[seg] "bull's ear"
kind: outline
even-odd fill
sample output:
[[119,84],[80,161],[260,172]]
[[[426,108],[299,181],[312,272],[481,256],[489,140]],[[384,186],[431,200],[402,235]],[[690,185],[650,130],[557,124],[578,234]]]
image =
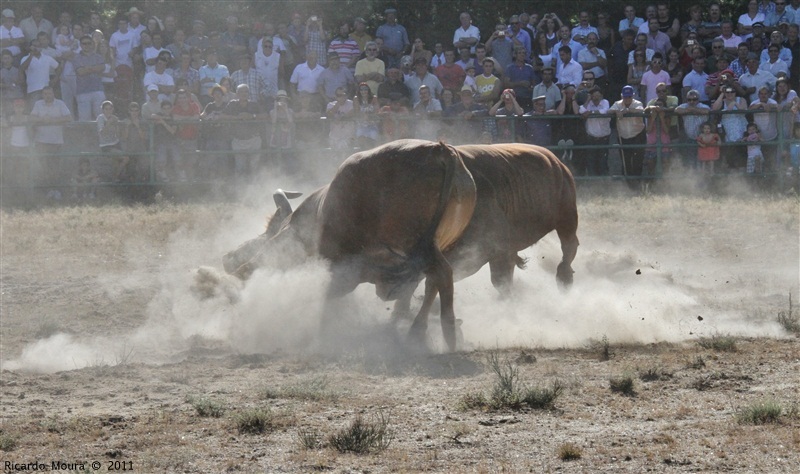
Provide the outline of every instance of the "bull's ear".
[[283,190],[279,189],[273,193],[273,198],[278,210],[276,214],[284,218],[293,212],[292,208],[287,195]]

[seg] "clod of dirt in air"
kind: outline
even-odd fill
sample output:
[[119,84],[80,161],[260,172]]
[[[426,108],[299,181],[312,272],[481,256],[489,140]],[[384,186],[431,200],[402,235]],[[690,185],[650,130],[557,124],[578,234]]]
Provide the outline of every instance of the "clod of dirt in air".
[[637,274],[635,275],[641,275],[641,273],[642,273],[640,269],[637,269],[635,273]]
[[703,321],[704,318],[702,316],[698,315],[697,317],[698,321]]
[[212,267],[201,266],[197,270],[194,277],[194,282],[190,289],[193,294],[200,300],[212,299],[221,296],[226,297],[230,303],[237,303],[241,297],[240,292],[242,288],[242,284],[238,279],[222,273]]

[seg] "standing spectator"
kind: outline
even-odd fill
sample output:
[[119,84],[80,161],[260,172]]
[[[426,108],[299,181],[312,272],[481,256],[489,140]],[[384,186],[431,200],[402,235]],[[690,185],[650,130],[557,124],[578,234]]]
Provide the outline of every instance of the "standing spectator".
[[120,174],[121,179],[134,182],[140,178],[139,163],[144,162],[145,158],[143,155],[147,152],[149,137],[149,131],[147,126],[143,123],[139,104],[135,102],[131,102],[128,107],[128,117],[121,123],[120,136],[122,144],[122,149],[126,156],[128,165]]
[[408,103],[410,98],[411,92],[404,82],[402,72],[396,68],[392,68],[387,71],[387,79],[389,79],[378,86],[378,101],[381,106],[389,105],[393,96],[398,95]]
[[327,44],[330,36],[323,26],[322,17],[317,15],[313,15],[306,21],[305,35],[306,59],[311,51],[316,53],[318,63],[324,68],[327,64]]
[[759,11],[758,0],[749,0],[747,3],[747,12],[738,17],[738,34],[745,40],[749,39],[753,34],[753,24],[757,22],[764,24],[763,23],[765,19],[765,15]]
[[662,69],[663,59],[659,53],[655,53],[651,62],[651,68],[644,73],[641,79],[642,90],[644,95],[643,97],[645,104],[657,98],[656,92],[659,84],[663,84],[670,85],[671,83],[669,75],[666,71]]
[[560,61],[563,65],[557,76],[559,84],[563,85],[568,84],[579,85],[583,76],[583,69],[580,64],[572,59],[572,51],[569,46],[561,46],[558,50]]
[[578,26],[573,27],[570,33],[570,38],[583,45],[587,44],[588,36],[591,32],[598,36],[598,31],[596,27],[590,25],[589,20],[589,12],[585,10],[579,12],[578,16],[579,22]]
[[512,57],[513,51],[513,42],[510,35],[507,34],[507,27],[503,24],[497,24],[495,30],[486,42],[487,53],[497,61],[503,70],[515,59]]
[[192,47],[185,42],[186,37],[183,29],[177,29],[174,34],[172,43],[167,45],[166,48],[171,54],[175,61],[179,64],[182,57],[185,56],[190,56],[191,48]]
[[430,88],[425,85],[419,86],[419,101],[414,104],[413,111],[415,118],[415,138],[434,141],[438,140],[439,136],[440,124],[439,117],[441,117],[443,111],[440,101],[433,97]]
[[[648,114],[647,123],[646,141],[648,145],[654,145],[645,150],[643,170],[643,175],[653,177],[658,173],[658,164],[659,154],[657,145],[661,143],[661,156],[662,168],[665,172],[670,166],[670,157],[671,149],[662,145],[668,145],[671,141],[668,129],[669,129],[668,122],[665,115],[666,110],[666,106],[662,99],[656,98],[653,104],[645,108],[645,113]],[[646,190],[649,185],[649,180],[644,182]]]
[[368,42],[365,47],[366,58],[360,60],[356,63],[355,76],[355,81],[359,83],[365,82],[368,84],[374,95],[376,95],[378,90],[378,85],[384,81],[386,66],[383,61],[377,58],[378,52],[378,45],[374,42]]
[[101,106],[106,99],[102,80],[102,76],[106,68],[106,61],[102,56],[94,51],[94,43],[89,35],[84,35],[80,40],[80,53],[75,56],[72,61],[76,74],[76,96],[78,108],[78,121],[89,121],[102,114]]
[[[729,20],[723,20],[721,24],[721,35],[716,38],[714,42],[712,42],[712,50],[714,44],[718,41],[722,42],[724,53],[731,56],[736,55],[738,46],[744,41],[743,38],[735,34],[733,30],[733,23]],[[715,50],[715,54],[719,54],[719,52]]]
[[237,60],[240,68],[232,73],[231,77],[232,89],[237,90],[239,84],[247,84],[249,89],[249,96],[248,100],[251,102],[261,102],[265,97],[266,84],[264,79],[257,69],[251,68],[251,56],[245,53],[240,55]]
[[766,166],[765,159],[760,143],[763,139],[758,126],[756,123],[749,123],[745,133],[741,139],[742,141],[747,143],[747,156],[746,171],[748,174],[761,173],[765,170]]
[[200,94],[200,79],[199,72],[191,66],[191,58],[189,54],[182,54],[178,62],[178,66],[171,71],[171,75],[177,86],[177,80],[184,79],[187,83],[186,89],[193,94],[198,95]]
[[168,100],[163,100],[160,105],[160,112],[149,117],[154,124],[152,128],[153,138],[156,154],[156,179],[160,182],[168,182],[170,179],[168,171],[169,161],[171,158],[173,167],[176,171],[180,169],[179,165],[181,152],[180,147],[174,138],[178,128],[172,116],[173,104]]
[[483,123],[484,117],[488,117],[488,109],[482,104],[475,101],[471,88],[465,85],[460,92],[461,101],[450,107],[444,110],[444,116],[448,118],[458,120],[451,123],[451,128],[458,140],[462,143],[474,143],[478,141],[484,128]]
[[180,181],[185,181],[189,179],[195,179],[197,175],[198,164],[196,161],[196,157],[200,112],[199,105],[192,101],[189,92],[184,89],[179,89],[175,95],[175,104],[172,111],[173,117],[178,128],[175,134],[180,150],[180,158],[178,161],[178,175]]
[[647,37],[647,48],[651,49],[658,53],[661,53],[662,58],[666,56],[667,52],[671,47],[670,37],[659,30],[659,22],[657,18],[653,18],[648,21],[649,30]]
[[226,29],[220,36],[220,53],[224,59],[223,63],[227,65],[235,63],[241,55],[248,53],[248,41],[246,37],[240,30],[238,18],[232,15],[227,17],[225,25]]
[[[617,119],[617,129],[620,145],[644,145],[646,141],[645,125],[642,116],[625,116],[630,113],[642,113],[644,109],[643,104],[639,101],[634,99],[634,88],[629,85],[622,88],[621,99],[613,104],[609,110],[615,112]],[[622,150],[623,158],[623,169],[627,177],[636,176],[642,176],[644,148],[627,148]],[[634,185],[630,180],[628,185]]]
[[43,55],[39,43],[39,39],[30,42],[29,50],[29,54],[22,59],[19,69],[20,73],[24,73],[26,78],[26,86],[28,101],[31,105],[43,97],[42,91],[52,83],[51,74],[55,74],[60,65],[56,60],[49,56]]
[[203,179],[215,179],[229,176],[232,170],[232,165],[229,161],[229,156],[224,153],[230,150],[230,139],[224,117],[224,110],[228,103],[224,99],[225,94],[221,86],[213,86],[212,91],[212,102],[206,105],[200,117],[203,123],[202,134],[205,144],[204,151],[217,153],[200,158],[200,174]]
[[210,39],[205,33],[206,24],[203,20],[197,19],[192,22],[192,34],[185,41],[189,46],[198,48],[202,51],[204,51],[210,47]]
[[396,93],[393,93],[390,97],[390,103],[380,108],[379,114],[381,121],[381,130],[384,142],[400,139],[411,138],[410,125],[410,109],[405,105],[408,101]]
[[210,48],[205,51],[206,59],[206,64],[201,67],[198,72],[200,79],[200,96],[201,104],[205,105],[211,101],[210,91],[213,86],[221,83],[222,78],[230,76],[229,70],[226,66],[219,63],[217,52],[214,48]]
[[372,36],[367,33],[366,28],[366,21],[360,17],[355,17],[353,24],[353,32],[350,33],[349,37],[354,40],[355,40],[359,47],[359,51],[364,51],[367,43],[373,40]]
[[561,59],[560,55],[558,53],[562,47],[567,47],[570,49],[571,59],[575,59],[577,63],[578,53],[585,47],[580,43],[570,38],[570,28],[566,25],[562,25],[558,32],[559,41],[553,46],[553,54],[556,64],[556,73],[557,77],[560,75],[565,63]]
[[696,39],[702,26],[702,7],[698,4],[694,4],[689,7],[689,20],[682,24],[680,30],[680,39],[683,44],[690,34],[694,34]]
[[626,5],[623,10],[624,18],[620,20],[618,30],[620,35],[624,35],[624,31],[630,31],[634,32],[638,31],[639,26],[644,23],[644,19],[636,16],[636,12],[634,6],[630,5]]
[[409,66],[413,66],[413,61],[419,58],[424,58],[427,64],[431,64],[433,57],[433,53],[425,48],[425,44],[421,38],[417,37],[412,44],[411,59]]
[[635,49],[629,52],[628,59],[628,64],[634,64],[634,56],[635,52],[640,51],[645,53],[645,61],[649,66],[649,62],[650,62],[655,51],[647,46],[648,36],[641,33],[636,35],[635,44]]
[[348,96],[353,89],[354,81],[353,73],[341,62],[337,52],[332,51],[328,53],[328,67],[320,75],[318,79],[318,90],[324,102],[328,104],[336,100],[336,91],[340,88],[344,88]]
[[[778,51],[778,58],[784,62],[789,68],[793,64],[794,58],[791,50],[784,46],[783,34],[779,31],[775,31],[770,34],[770,42],[764,50],[762,50],[760,57],[760,63],[764,63],[770,61],[771,57],[769,54],[769,48],[773,46],[777,47]],[[788,70],[787,72],[787,78],[789,75]]]
[[23,99],[23,94],[22,86],[20,79],[19,69],[13,66],[13,56],[10,51],[4,49],[0,54],[0,102],[4,110],[9,110],[17,99]]
[[[489,109],[489,115],[493,117],[520,117],[524,115],[523,107],[517,101],[514,89],[505,89],[501,94],[500,99]],[[512,143],[516,141],[516,128],[519,124],[512,119],[510,120],[500,120],[496,121],[496,128],[497,132],[496,137],[492,137],[496,143]]]
[[[578,102],[575,97],[576,93],[576,89],[574,85],[568,83],[561,91],[562,95],[561,99],[556,108],[556,113],[563,116],[576,117],[567,119],[558,120],[556,124],[556,134],[559,139],[558,146],[573,146],[576,138],[580,138],[581,132],[579,106]],[[573,150],[569,149],[564,149],[561,159],[565,164],[569,164],[574,173],[575,169],[573,159]]]
[[780,50],[779,46],[771,44],[767,51],[769,56],[768,60],[760,64],[759,69],[766,71],[772,74],[777,78],[782,75],[788,77],[789,73],[789,67],[784,61],[779,58]]
[[680,28],[680,23],[677,16],[671,14],[668,1],[661,1],[656,4],[657,14],[656,18],[657,18],[659,25],[659,31],[667,35],[672,40],[679,38]]
[[102,112],[96,117],[96,122],[98,134],[98,142],[103,155],[112,155],[115,161],[113,179],[114,182],[120,182],[123,170],[127,167],[129,157],[122,155],[122,150],[120,140],[121,130],[121,124],[119,119],[114,113],[114,106],[112,102],[108,101],[103,101],[101,109]]
[[352,73],[355,69],[355,67],[361,53],[358,43],[349,37],[350,29],[348,21],[343,21],[339,28],[338,35],[332,39],[328,47],[328,54],[335,52],[339,61],[346,68]]
[[236,90],[236,99],[229,102],[222,111],[224,118],[238,122],[230,128],[232,140],[231,147],[234,153],[234,171],[236,176],[240,178],[250,176],[257,171],[259,165],[261,144],[260,125],[256,120],[259,116],[263,116],[262,110],[256,102],[249,101],[249,87],[245,84],[240,84]]
[[[735,114],[723,114],[720,120],[726,143],[732,143],[739,142],[743,136],[746,130],[747,122],[745,115],[741,113]],[[744,111],[748,109],[747,103],[742,97],[737,97],[735,89],[731,87],[726,87],[712,105],[712,110],[717,111],[721,110],[726,111]],[[741,167],[741,159],[738,150],[729,147],[730,153],[725,152],[727,161],[729,167],[734,169]]]
[[591,32],[586,37],[586,47],[580,50],[577,57],[579,63],[583,69],[594,73],[595,81],[599,84],[603,84],[607,81],[605,79],[607,62],[606,53],[598,47],[598,43],[599,37],[597,33]]
[[336,150],[344,150],[351,149],[354,136],[354,130],[352,118],[354,115],[354,105],[352,100],[348,99],[348,89],[345,87],[338,87],[334,93],[335,99],[327,104],[326,111],[326,117],[330,120],[329,143],[330,147]]
[[295,131],[294,116],[293,110],[289,107],[288,102],[289,98],[284,90],[278,90],[276,97],[275,106],[270,112],[272,127],[272,133],[270,141],[270,148],[277,150],[282,157],[290,158],[293,150],[295,140],[294,135]]
[[554,110],[561,98],[561,91],[553,81],[554,77],[554,69],[551,67],[545,67],[542,71],[542,82],[536,85],[533,89],[532,93],[534,97],[545,97],[545,110]]
[[552,125],[551,120],[542,118],[542,116],[558,114],[555,109],[546,109],[546,96],[536,96],[533,100],[533,108],[531,112],[524,114],[525,117],[538,117],[534,119],[525,120],[526,138],[525,142],[540,146],[547,147],[552,146]]
[[[685,137],[685,143],[692,144],[697,144],[697,138],[700,132],[701,127],[704,123],[708,123],[708,116],[710,111],[710,107],[700,102],[700,96],[698,90],[689,90],[686,95],[687,98],[685,103],[678,105],[675,109],[675,115],[682,117],[683,129],[683,134]],[[695,153],[695,147],[681,148],[683,155],[683,162],[685,167],[695,167],[694,157],[700,153]]]
[[428,63],[431,69],[434,70],[445,62],[444,52],[444,48],[442,43],[435,43],[434,48],[431,59]]
[[50,21],[43,17],[43,9],[41,5],[35,4],[31,7],[31,16],[20,21],[19,26],[23,33],[26,41],[27,42],[33,41],[41,31],[48,34],[48,36],[52,35],[54,26]]
[[[387,8],[384,13],[386,17],[386,23],[378,27],[376,34],[376,38],[382,38],[384,43],[382,50],[388,60],[387,67],[398,67],[401,59],[410,43],[406,29],[401,25],[397,23],[397,10],[393,8]],[[376,92],[377,86],[373,91]]]
[[702,124],[701,132],[697,135],[696,140],[698,145],[697,154],[697,160],[701,166],[701,171],[705,174],[714,174],[714,168],[715,162],[719,160],[720,151],[719,146],[721,140],[718,134],[713,131],[712,123],[706,122]]
[[0,49],[8,49],[16,59],[18,58],[22,52],[21,47],[25,44],[26,40],[24,33],[19,27],[15,26],[15,15],[13,10],[7,8],[2,10],[2,24],[0,24]]
[[355,108],[356,124],[356,138],[358,147],[363,150],[369,149],[375,146],[379,138],[377,115],[380,109],[377,98],[373,95],[371,90],[368,85],[362,82],[358,85],[357,94],[353,100]]
[[750,52],[747,63],[748,71],[739,78],[739,83],[744,91],[743,95],[751,102],[755,101],[758,97],[758,90],[764,86],[768,86],[770,90],[774,90],[774,86],[776,82],[776,77],[768,71],[759,68],[759,63],[758,56]]
[[466,12],[463,12],[459,15],[460,27],[455,30],[453,41],[454,48],[459,49],[465,47],[469,48],[471,53],[475,54],[475,47],[480,41],[480,33],[478,28],[472,24],[472,20],[470,14]]
[[629,54],[635,48],[634,43],[634,33],[626,28],[621,34],[621,40],[614,45],[608,55],[608,60],[607,64],[608,68],[609,88],[610,96],[617,97],[621,90],[622,86],[626,84],[625,79],[628,73],[628,58]]
[[155,85],[158,87],[159,95],[159,101],[168,100],[175,89],[175,83],[173,78],[170,74],[166,72],[167,66],[167,61],[165,57],[159,57],[157,60],[155,70],[146,74],[143,80],[143,85],[147,91],[150,86]]
[[[514,103],[524,108],[530,108],[532,105],[531,101],[532,97],[532,88],[535,81],[535,74],[532,67],[524,61],[527,54],[523,48],[517,48],[514,53],[514,62],[507,66],[504,72],[503,79],[504,88],[514,90]],[[580,65],[575,64],[580,70]]]
[[264,78],[265,82],[265,90],[264,94],[267,98],[267,109],[271,110],[273,102],[279,88],[279,84],[282,78],[282,72],[284,68],[284,60],[283,55],[273,50],[274,46],[273,39],[265,36],[261,41],[262,47],[262,53],[255,52],[255,67]]
[[146,87],[146,92],[147,100],[141,107],[142,120],[146,121],[150,120],[155,115],[161,112],[161,102],[159,99],[159,85],[153,84]]
[[[758,127],[762,141],[774,141],[778,136],[777,120],[778,116],[778,106],[776,101],[771,98],[771,88],[764,86],[759,89],[757,100],[752,102],[748,108],[753,112],[753,121]],[[766,161],[766,166],[770,169],[774,166],[776,162],[775,158],[777,147],[774,145],[763,145],[763,156]]]
[[[61,160],[59,153],[64,143],[63,130],[63,124],[72,121],[72,115],[64,102],[56,98],[52,87],[48,85],[41,90],[42,99],[35,101],[30,115],[36,126],[34,134],[34,138],[37,154],[42,157],[41,166],[43,173],[42,180],[43,184],[53,185],[59,182]],[[49,194],[57,199],[60,198],[60,193],[51,191]]]
[[462,85],[463,85],[466,74],[465,70],[455,63],[455,52],[451,49],[447,49],[445,52],[445,63],[434,70],[434,72],[444,88],[451,91],[459,91]]
[[470,53],[470,49],[468,47],[464,47],[458,50],[458,60],[454,63],[461,67],[465,72],[469,66],[475,66],[475,63]]
[[139,46],[140,36],[132,31],[128,29],[128,21],[121,18],[118,22],[118,30],[112,34],[109,41],[109,45],[112,50],[112,54],[115,59],[117,76],[115,80],[116,90],[116,97],[125,103],[130,102],[133,95],[133,61],[134,49]]
[[[26,156],[29,152],[31,143],[29,128],[32,119],[28,114],[26,101],[20,97],[12,101],[11,112],[7,116],[0,116],[0,123],[3,129],[3,141],[0,145],[3,155],[3,171],[0,181],[3,185],[29,185],[31,165],[26,161]],[[3,109],[8,111],[5,104]]]
[[406,79],[405,84],[409,88],[411,96],[411,103],[415,104],[420,100],[419,95],[420,86],[426,85],[434,96],[440,96],[444,88],[438,78],[434,75],[429,73],[427,65],[423,58],[418,58],[414,63],[414,70],[415,74],[411,77]]
[[[526,53],[525,59],[529,58],[531,54],[531,43],[532,39],[526,31],[521,28],[520,20],[518,15],[514,15],[509,18],[509,28],[506,33],[511,40],[512,40],[514,49],[523,48]],[[567,36],[569,36],[569,28],[567,28]]]
[[313,111],[319,113],[321,106],[321,97],[318,93],[318,84],[319,78],[324,70],[322,66],[317,63],[317,52],[307,49],[306,54],[306,62],[298,65],[293,72],[289,81],[292,85],[292,94],[296,100],[301,93],[310,97],[309,104]]
[[608,174],[608,156],[607,148],[611,131],[611,118],[607,116],[609,109],[608,101],[603,98],[601,89],[595,85],[590,91],[590,100],[579,108],[579,112],[585,120],[586,141],[582,144],[598,146],[592,150],[581,150],[580,154],[585,156],[584,161],[590,176],[602,176]]
[[154,70],[157,57],[163,53],[168,54],[172,61],[172,54],[163,44],[161,32],[150,33],[152,44],[142,51],[145,67],[145,71],[150,72]]
[[692,70],[684,78],[682,83],[683,87],[682,92],[683,97],[687,97],[687,92],[691,90],[699,91],[700,102],[704,103],[708,102],[709,99],[705,91],[705,86],[708,79],[708,75],[705,71],[706,61],[705,57],[697,57],[692,62]]
[[[477,102],[482,106],[488,108],[497,101],[502,90],[502,84],[499,78],[493,74],[494,70],[494,62],[491,57],[483,59],[483,73],[475,78],[477,93]],[[462,91],[461,98],[464,96],[462,86]]]
[[735,74],[737,78],[742,76],[743,74],[747,72],[747,59],[750,51],[747,43],[744,42],[739,44],[737,48],[737,58],[730,63],[729,68]]

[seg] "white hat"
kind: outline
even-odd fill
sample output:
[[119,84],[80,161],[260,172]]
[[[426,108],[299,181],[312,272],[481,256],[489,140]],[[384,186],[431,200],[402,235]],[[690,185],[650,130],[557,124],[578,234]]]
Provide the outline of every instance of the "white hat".
[[147,92],[154,91],[159,91],[159,86],[155,84],[150,84],[147,88]]
[[134,6],[135,7],[131,7],[127,13],[127,15],[136,14],[142,15],[145,13],[136,7]]
[[15,16],[13,10],[9,9],[4,9],[2,12],[2,17],[7,18],[15,18]]
[[287,98],[289,97],[286,91],[284,90],[278,90],[276,97],[279,98],[284,97],[282,98]]

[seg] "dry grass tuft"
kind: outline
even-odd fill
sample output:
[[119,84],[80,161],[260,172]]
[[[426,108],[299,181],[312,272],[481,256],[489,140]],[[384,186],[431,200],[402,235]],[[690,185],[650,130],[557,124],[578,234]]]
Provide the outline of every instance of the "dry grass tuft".
[[216,400],[204,397],[189,397],[186,402],[190,403],[200,417],[208,417],[219,418],[224,414],[225,410],[224,404]]
[[582,458],[582,449],[577,445],[573,443],[565,443],[560,446],[558,450],[558,457],[563,461],[569,461],[578,460]]
[[720,352],[736,352],[738,349],[736,345],[736,338],[729,335],[715,334],[709,337],[701,337],[697,342],[698,345],[703,348]]
[[15,449],[17,445],[17,438],[10,434],[4,432],[0,429],[0,450],[7,452],[11,451]]
[[253,408],[242,411],[236,414],[233,419],[237,431],[241,434],[260,434],[272,428],[273,424],[273,413],[267,408]]
[[636,395],[635,387],[635,383],[633,377],[629,375],[625,375],[618,377],[612,377],[609,381],[610,388],[612,392],[618,393],[622,394],[626,396],[632,397]]
[[800,336],[800,312],[796,311],[793,306],[792,297],[791,293],[789,293],[788,307],[786,311],[780,311],[777,316],[777,322],[789,333]]
[[291,399],[315,401],[327,401],[334,402],[338,400],[340,395],[329,387],[330,383],[329,378],[325,375],[321,375],[306,380],[294,385],[289,385],[278,388],[265,388],[262,393],[263,398],[268,399]]
[[784,408],[777,402],[773,400],[764,400],[745,407],[738,411],[736,418],[739,424],[750,424],[759,425],[771,423],[779,423]]
[[346,427],[328,436],[327,441],[329,446],[342,453],[350,452],[357,454],[364,454],[383,451],[388,448],[394,438],[394,431],[389,428],[389,416],[381,411],[369,421],[365,420],[360,414]]

